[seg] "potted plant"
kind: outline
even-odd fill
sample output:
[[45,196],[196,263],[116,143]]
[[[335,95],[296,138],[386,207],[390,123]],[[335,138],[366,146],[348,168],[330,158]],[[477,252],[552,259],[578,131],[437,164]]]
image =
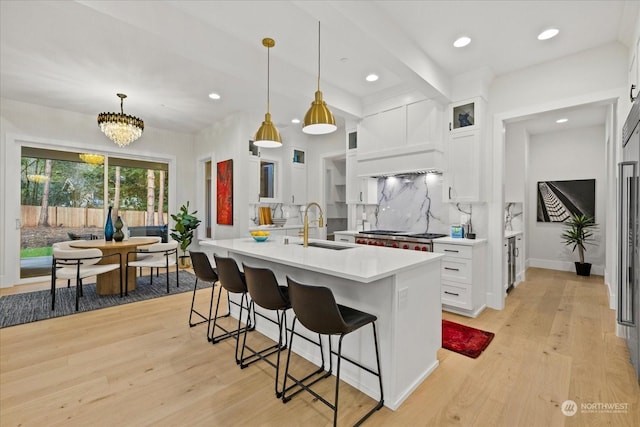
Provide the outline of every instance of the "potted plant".
[[189,213],[189,201],[187,204],[180,207],[180,211],[176,214],[171,214],[172,219],[175,221],[175,228],[171,230],[171,237],[180,243],[180,248],[183,254],[179,257],[180,261],[180,266],[185,267],[190,267],[189,257],[187,254],[187,250],[192,242],[194,235],[194,231],[201,222],[195,215],[197,211]]
[[575,214],[564,223],[566,227],[562,234],[563,242],[568,246],[573,246],[572,251],[578,250],[580,262],[575,262],[576,274],[582,276],[590,276],[591,263],[584,263],[584,253],[586,249],[585,244],[593,244],[593,235],[592,230],[597,227],[593,217],[582,214]]

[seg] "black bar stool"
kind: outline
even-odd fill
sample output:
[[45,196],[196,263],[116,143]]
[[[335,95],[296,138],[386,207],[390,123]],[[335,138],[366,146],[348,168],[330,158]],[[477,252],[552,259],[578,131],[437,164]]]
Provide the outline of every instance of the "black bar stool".
[[[212,309],[214,296],[215,286],[219,279],[216,270],[212,267],[208,257],[205,253],[190,251],[190,255],[194,272],[196,276],[193,293],[189,321],[189,326],[192,327],[207,322],[207,338],[209,335],[210,325],[212,318]],[[194,309],[195,298],[199,280],[205,282],[211,283],[211,294],[209,314],[210,315],[206,316]],[[196,322],[193,321],[193,317],[194,313],[202,319]],[[229,316],[229,311],[227,314],[221,317]]]
[[[330,407],[334,412],[334,419],[333,426],[337,425],[339,394],[340,368],[342,359],[347,361],[373,375],[378,377],[380,389],[380,399],[374,407],[354,424],[359,425],[383,406],[384,399],[376,328],[375,323],[378,317],[349,307],[337,304],[331,290],[327,287],[303,285],[287,276],[290,298],[295,317],[292,325],[287,362],[285,371],[283,400],[285,404],[293,396],[286,396],[287,389],[286,384],[287,378],[292,378],[296,384]],[[324,335],[339,335],[338,346],[338,353],[333,352],[331,348],[331,337],[329,337],[329,344],[330,360],[333,353],[337,355],[337,366],[335,392],[335,400],[333,404],[328,401],[321,396],[301,381],[296,380],[288,375],[290,357],[296,323],[297,319],[306,328],[313,332]],[[344,336],[368,324],[372,324],[377,366],[377,372],[365,366],[342,355],[342,341]]]
[[[263,360],[276,369],[275,386],[275,393],[278,398],[282,396],[282,391],[278,390],[280,358],[280,352],[286,349],[286,344],[287,340],[286,333],[287,324],[286,315],[287,310],[291,308],[287,286],[279,286],[274,274],[270,269],[264,268],[251,267],[243,263],[243,268],[245,275],[246,283],[251,299],[251,307],[256,315],[260,316],[278,325],[279,336],[276,344],[257,351],[246,345],[247,330],[245,330],[241,354],[241,368],[245,368],[252,363],[259,360]],[[272,319],[255,312],[254,303],[263,308],[269,310],[275,310],[277,321],[273,321]],[[277,360],[275,364],[267,357],[277,352]],[[251,353],[247,358],[244,358],[244,351],[246,347]]]
[[[244,275],[239,269],[236,262],[233,258],[219,256],[214,253],[214,258],[221,287],[219,289],[215,313],[213,317],[213,325],[209,334],[209,340],[214,344],[231,337],[235,338],[236,342],[235,359],[237,364],[241,363],[238,353],[239,343],[239,335],[246,330],[253,330],[255,327],[255,313],[251,319],[251,308],[249,304],[248,291],[246,284]],[[241,295],[240,303],[229,302],[239,306],[240,310],[238,318],[238,325],[236,330],[228,330],[218,324],[218,313],[221,294],[223,287],[227,292],[229,301],[229,294],[234,293]],[[247,320],[244,327],[242,327],[242,316],[245,309],[247,310]],[[216,327],[224,332],[216,336],[215,333]]]

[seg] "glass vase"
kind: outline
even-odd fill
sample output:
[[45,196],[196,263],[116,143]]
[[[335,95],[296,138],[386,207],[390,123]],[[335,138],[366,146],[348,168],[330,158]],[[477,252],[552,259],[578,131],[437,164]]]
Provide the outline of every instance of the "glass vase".
[[117,242],[119,242],[123,241],[124,237],[124,233],[123,233],[122,229],[124,225],[122,220],[120,216],[117,216],[117,218],[114,225],[115,225],[115,231],[113,235],[113,240]]
[[111,205],[108,211],[104,232],[105,241],[113,241],[114,229],[111,217],[112,209]]

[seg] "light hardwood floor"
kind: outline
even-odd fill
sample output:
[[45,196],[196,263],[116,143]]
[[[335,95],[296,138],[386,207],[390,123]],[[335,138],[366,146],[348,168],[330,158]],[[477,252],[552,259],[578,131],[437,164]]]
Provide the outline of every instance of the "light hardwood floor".
[[[0,426],[322,426],[331,424],[331,411],[305,392],[284,405],[273,396],[274,370],[262,362],[240,370],[233,361],[233,343],[228,340],[214,346],[206,342],[204,325],[189,329],[187,322],[192,292],[8,328],[0,329]],[[607,293],[601,277],[581,278],[572,273],[529,268],[527,281],[510,293],[504,311],[486,310],[475,320],[444,313],[444,318],[497,333],[492,343],[477,360],[441,349],[438,354],[440,365],[395,413],[384,407],[364,424],[375,426],[640,426],[640,393],[624,342],[615,336],[614,312],[608,309]],[[350,425],[374,402],[344,384],[341,389],[341,425]],[[625,413],[601,412],[587,413],[579,409],[581,404],[622,403],[628,407]],[[568,398],[578,403],[578,413],[570,418],[562,414],[559,406]],[[201,309],[206,305],[209,290],[198,291]],[[321,389],[331,396],[333,381],[324,380]],[[306,362],[296,358],[296,368],[306,368]],[[250,339],[261,341],[255,333]]]

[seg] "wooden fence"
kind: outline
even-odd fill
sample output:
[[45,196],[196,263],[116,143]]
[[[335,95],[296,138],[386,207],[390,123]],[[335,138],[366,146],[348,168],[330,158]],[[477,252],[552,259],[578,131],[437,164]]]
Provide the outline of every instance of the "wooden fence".
[[[80,227],[102,227],[106,221],[103,209],[93,208],[55,207],[48,207],[49,226],[77,228]],[[21,205],[21,222],[23,227],[36,227],[40,218],[41,206],[37,206]],[[124,222],[129,226],[141,226],[146,225],[146,211],[119,210],[119,214]],[[154,215],[154,225],[159,225],[158,219],[160,215],[156,212]],[[163,224],[167,224],[168,218],[168,213],[163,213],[164,220]],[[112,217],[114,222],[116,217]]]

